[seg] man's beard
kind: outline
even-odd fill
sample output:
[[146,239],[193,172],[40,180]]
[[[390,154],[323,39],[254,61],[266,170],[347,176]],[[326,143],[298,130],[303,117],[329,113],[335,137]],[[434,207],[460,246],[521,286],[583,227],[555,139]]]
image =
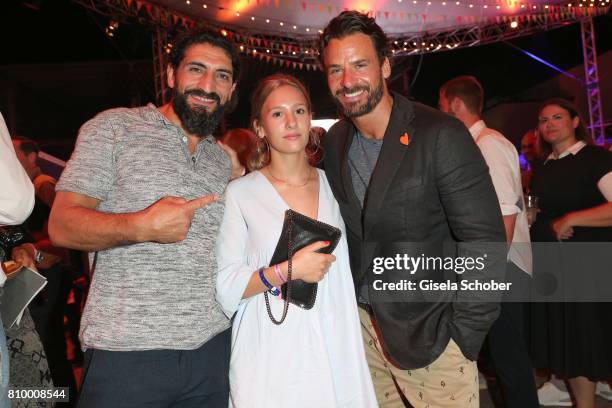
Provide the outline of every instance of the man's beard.
[[[333,98],[336,103],[342,110],[346,117],[351,118],[362,116],[371,112],[378,104],[381,100],[383,95],[383,82],[384,80],[381,74],[378,86],[371,93],[371,89],[367,86],[363,85],[350,88],[343,87],[337,91]],[[368,92],[368,97],[365,103],[359,106],[357,102],[345,106],[341,103],[339,97],[343,94],[348,94],[360,91],[361,90]]]
[[[213,92],[209,93],[199,89],[186,90],[183,94],[176,87],[173,92],[173,96],[172,105],[175,112],[179,118],[183,127],[190,133],[200,137],[205,137],[213,133],[225,111],[227,104],[221,104],[219,95]],[[217,102],[217,106],[212,112],[208,112],[204,107],[191,107],[187,101],[188,95],[198,96],[213,99]]]

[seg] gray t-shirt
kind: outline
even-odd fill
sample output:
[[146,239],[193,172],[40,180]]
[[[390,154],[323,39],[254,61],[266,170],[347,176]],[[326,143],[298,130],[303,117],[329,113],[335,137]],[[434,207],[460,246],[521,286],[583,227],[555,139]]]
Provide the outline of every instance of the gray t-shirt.
[[348,159],[353,187],[356,195],[360,202],[363,209],[367,190],[369,185],[370,179],[376,165],[380,151],[382,146],[383,140],[369,139],[365,138],[356,130],[349,150]]
[[[106,249],[98,252],[90,290],[81,323],[81,339],[84,347],[107,350],[194,349],[231,325],[215,300],[216,270],[215,241],[224,211],[224,203],[219,201],[196,211],[186,240],[174,244],[142,243]],[[208,194],[223,194],[231,174],[231,161],[211,136],[200,141],[193,157],[189,153],[186,136],[181,128],[171,123],[152,105],[133,109],[114,109],[100,113],[81,128],[75,149],[57,186],[57,191],[71,191],[101,200],[96,210],[109,213],[128,213],[142,210],[166,195],[191,199]]]
[[[383,140],[369,139],[365,138],[356,130],[348,154],[348,159],[352,182],[355,193],[363,208],[365,203],[368,186],[379,156]],[[361,303],[369,303],[368,287],[367,283],[362,283],[358,295],[358,301]]]

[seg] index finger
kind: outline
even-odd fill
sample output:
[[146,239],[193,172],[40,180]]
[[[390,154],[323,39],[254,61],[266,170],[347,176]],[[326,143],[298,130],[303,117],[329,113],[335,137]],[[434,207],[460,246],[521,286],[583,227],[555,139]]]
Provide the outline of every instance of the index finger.
[[184,205],[185,207],[190,210],[195,210],[203,207],[218,200],[219,196],[214,194],[210,194],[208,195],[203,196],[187,201]]

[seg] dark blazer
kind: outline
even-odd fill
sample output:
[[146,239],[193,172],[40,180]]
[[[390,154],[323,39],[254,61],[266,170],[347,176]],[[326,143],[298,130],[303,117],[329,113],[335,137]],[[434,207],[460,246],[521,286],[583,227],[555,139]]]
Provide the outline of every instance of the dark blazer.
[[[378,161],[372,175],[363,211],[354,191],[347,157],[355,129],[350,120],[342,120],[333,126],[325,137],[325,169],[329,183],[339,204],[346,226],[353,277],[357,289],[363,283],[368,282],[370,302],[382,335],[382,340],[390,358],[401,368],[410,369],[423,367],[431,363],[441,354],[452,337],[468,359],[476,359],[487,331],[499,314],[499,303],[484,297],[481,291],[428,291],[418,289],[418,281],[457,282],[461,279],[470,281],[503,278],[505,261],[505,238],[502,216],[486,163],[468,131],[461,122],[432,108],[413,102],[393,92],[393,107]],[[488,253],[487,267],[481,270],[465,271],[462,275],[434,266],[415,270],[395,269],[376,274],[371,267],[374,258],[407,254],[414,257],[452,257],[479,256]],[[416,290],[384,291],[373,290],[373,283],[387,282],[415,281]],[[497,253],[486,251],[481,243],[496,243]],[[410,143],[401,143],[400,138],[406,132]]]

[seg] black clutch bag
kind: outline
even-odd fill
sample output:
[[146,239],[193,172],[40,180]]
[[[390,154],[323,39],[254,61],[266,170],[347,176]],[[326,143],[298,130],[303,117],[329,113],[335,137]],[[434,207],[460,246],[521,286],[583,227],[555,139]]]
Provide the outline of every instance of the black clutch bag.
[[271,314],[267,292],[265,292],[267,310],[270,318],[275,324],[281,324],[286,316],[289,302],[304,309],[312,309],[316,300],[318,284],[291,279],[293,254],[306,246],[318,241],[330,241],[329,245],[316,252],[331,254],[336,247],[341,237],[341,231],[337,228],[306,216],[289,209],[285,213],[285,217],[281,234],[270,263],[271,266],[288,260],[288,281],[281,288],[282,297],[285,301],[282,319],[278,322]]

